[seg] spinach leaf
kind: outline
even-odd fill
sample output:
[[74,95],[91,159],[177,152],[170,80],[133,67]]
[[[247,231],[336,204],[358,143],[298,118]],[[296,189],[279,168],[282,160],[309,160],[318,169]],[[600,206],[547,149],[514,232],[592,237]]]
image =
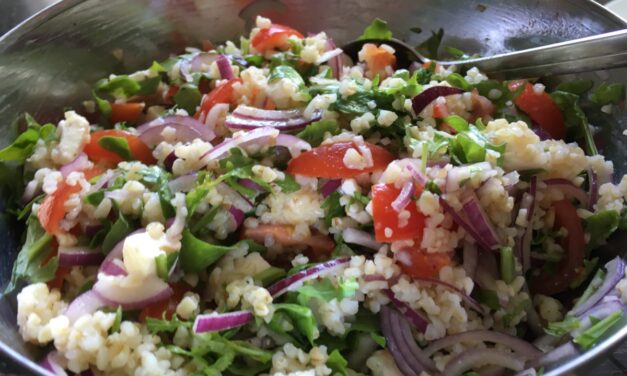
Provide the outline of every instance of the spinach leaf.
[[339,374],[343,376],[349,376],[348,369],[348,361],[342,356],[340,352],[336,349],[331,352],[328,357],[326,365],[333,370],[334,374],[335,375]]
[[332,120],[320,120],[309,125],[296,135],[309,143],[313,146],[317,146],[321,144],[324,139],[324,134],[328,132],[333,135],[336,135],[340,133],[340,129],[338,123]]
[[206,242],[196,237],[188,229],[184,229],[181,243],[180,260],[182,269],[186,272],[200,272],[217,261],[224,255],[243,246],[252,246],[254,242],[247,240],[241,241],[231,246],[214,245]]
[[269,83],[285,78],[293,82],[300,88],[304,88],[305,84],[304,80],[301,76],[295,69],[288,65],[279,65],[274,68],[271,73],[268,80]]
[[612,84],[608,84],[604,82],[596,88],[590,96],[590,100],[595,103],[602,106],[609,104],[617,104],[625,99],[625,88],[623,84],[616,83]]
[[133,159],[133,157],[128,142],[125,137],[109,136],[102,136],[98,141],[99,146],[118,155],[124,160],[128,161]]
[[284,312],[291,320],[294,326],[301,334],[305,336],[312,346],[314,342],[314,337],[317,330],[315,318],[311,310],[308,306],[288,303],[279,303],[274,305],[276,312]]
[[392,39],[392,33],[389,29],[387,22],[376,17],[371,24],[367,26],[362,35],[357,38],[357,40],[373,39],[384,40],[388,40]]
[[184,109],[188,114],[192,115],[196,112],[196,108],[200,105],[200,103],[202,96],[197,86],[189,83],[182,85],[173,97],[175,104],[180,108]]
[[584,219],[584,227],[586,232],[590,235],[590,239],[587,244],[587,249],[593,249],[604,243],[608,237],[618,229],[620,214],[614,210],[608,210],[606,211],[596,213]]
[[110,229],[107,233],[102,242],[102,248],[103,252],[107,253],[111,251],[115,246],[119,242],[125,238],[133,229],[131,225],[124,215],[120,212],[117,220],[113,224]]
[[328,279],[324,279],[316,283],[304,285],[298,289],[298,302],[302,305],[306,305],[312,299],[320,299],[325,301],[329,301],[333,299],[340,301],[343,299],[354,295],[358,288],[358,284],[355,279],[348,279],[340,280],[336,286]]
[[58,257],[56,256],[49,260],[46,264],[42,266],[43,263],[50,251],[50,244],[52,239],[52,235],[45,232],[36,217],[31,215],[27,221],[28,225],[26,232],[26,238],[14,264],[11,279],[4,292],[5,295],[11,292],[16,288],[18,281],[25,281],[29,283],[46,282],[54,278],[58,264]]
[[56,139],[55,133],[57,128],[52,124],[39,125],[29,114],[25,114],[25,118],[27,123],[27,129],[18,136],[12,144],[0,150],[0,161],[15,161],[22,164],[33,152],[39,140],[41,139],[48,143],[51,141]]

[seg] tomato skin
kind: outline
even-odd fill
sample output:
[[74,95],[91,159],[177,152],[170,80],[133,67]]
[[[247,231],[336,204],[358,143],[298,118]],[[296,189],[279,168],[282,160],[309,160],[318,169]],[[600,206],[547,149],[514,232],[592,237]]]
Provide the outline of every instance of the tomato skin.
[[[399,228],[399,213],[392,208],[391,204],[398,196],[401,190],[392,184],[377,184],[372,187],[371,193],[372,195],[372,205],[375,234],[376,240],[380,242],[389,242],[399,240],[404,240],[415,239],[418,243],[421,241],[425,223],[425,217],[422,213],[418,212],[417,208],[413,201],[408,204],[404,209],[410,213],[405,226]],[[390,237],[386,236],[385,231],[388,227],[392,232]],[[422,188],[419,188],[418,194]]]
[[202,117],[206,117],[209,112],[216,104],[223,103],[227,103],[229,104],[234,102],[234,85],[242,82],[242,80],[238,78],[230,80],[223,84],[215,88],[207,94],[203,95],[201,102],[199,111],[193,116],[197,119]]
[[177,305],[183,299],[185,292],[191,291],[191,287],[184,283],[173,283],[169,286],[172,288],[173,292],[172,296],[167,300],[156,302],[146,307],[140,312],[139,319],[140,322],[144,322],[147,317],[158,319],[162,319],[164,312],[166,320],[171,320],[173,315],[175,314]]
[[132,156],[134,160],[138,160],[146,164],[154,164],[156,161],[152,154],[152,152],[148,146],[143,143],[139,137],[129,132],[122,130],[110,129],[112,130],[103,130],[92,133],[90,142],[85,147],[84,151],[92,161],[108,166],[112,166],[116,165],[124,159],[117,154],[101,147],[98,142],[103,137],[108,136],[125,138],[127,140]]
[[378,74],[384,77],[388,77],[385,69],[388,65],[393,68],[396,66],[396,58],[394,54],[384,48],[376,46],[375,44],[369,43],[363,44],[362,50],[363,56],[368,69],[373,76]]
[[252,46],[259,52],[264,52],[270,49],[286,49],[290,47],[290,45],[286,38],[293,36],[303,39],[304,37],[301,33],[291,27],[279,24],[273,23],[269,28],[261,29],[253,38],[251,42]]
[[111,122],[113,123],[126,122],[132,124],[136,124],[145,106],[144,103],[110,103],[111,109]]
[[67,200],[71,195],[80,191],[82,187],[78,184],[71,186],[63,181],[58,183],[56,191],[53,194],[46,196],[39,208],[37,214],[41,226],[50,234],[54,234],[62,232],[60,225],[60,221],[64,218],[66,211],[64,205]]
[[397,263],[403,272],[413,278],[428,278],[439,279],[439,272],[442,267],[449,265],[451,261],[449,255],[445,253],[427,253],[418,249],[404,249],[397,252],[395,256]]
[[305,176],[334,179],[355,177],[360,174],[384,170],[394,159],[393,155],[385,149],[379,146],[369,143],[365,143],[372,155],[373,161],[373,166],[359,170],[350,168],[345,165],[343,159],[346,151],[352,148],[359,150],[353,142],[339,142],[334,144],[322,145],[301,154],[289,162],[287,170],[291,174],[297,174]]
[[579,273],[583,267],[584,255],[586,245],[585,240],[582,222],[577,213],[575,206],[568,200],[564,199],[553,203],[553,207],[555,212],[555,228],[559,229],[563,227],[567,230],[568,235],[562,239],[562,247],[566,252],[565,256],[557,266],[557,270],[550,272],[544,271],[533,280],[532,287],[535,292],[547,295],[553,295],[564,291],[568,289],[571,282]]
[[[554,139],[564,139],[566,132],[563,115],[560,109],[555,103],[549,94],[545,92],[538,94],[534,91],[532,84],[527,82],[522,92],[515,100],[516,106],[525,113]],[[511,90],[515,90],[523,84],[522,82],[514,82],[509,85]]]

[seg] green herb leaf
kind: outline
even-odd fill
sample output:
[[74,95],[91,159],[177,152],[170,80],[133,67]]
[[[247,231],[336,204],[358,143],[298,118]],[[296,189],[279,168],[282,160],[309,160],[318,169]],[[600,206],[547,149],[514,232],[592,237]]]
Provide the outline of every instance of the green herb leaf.
[[200,103],[202,96],[197,86],[189,83],[182,85],[173,97],[175,104],[180,108],[184,109],[188,114],[192,115],[196,112],[196,108],[200,105]]
[[105,194],[106,193],[102,190],[98,190],[89,194],[85,197],[85,201],[89,204],[96,207],[97,206],[101,203],[104,198]]
[[158,277],[165,281],[167,281],[169,276],[167,275],[169,274],[168,263],[167,255],[164,253],[155,257],[155,261],[157,274]]
[[162,319],[157,319],[150,317],[146,317],[145,321],[147,329],[153,334],[166,333],[174,333],[180,326],[190,329],[192,328],[192,322],[182,321],[175,315],[172,315],[172,320]]
[[127,75],[120,75],[112,78],[100,80],[96,84],[96,91],[102,93],[107,93],[118,98],[128,98],[137,95],[147,95],[155,92],[159,84],[160,80],[159,76],[147,78],[140,80],[136,80]]
[[309,125],[296,135],[309,143],[313,146],[317,146],[321,144],[324,139],[324,136],[327,132],[333,135],[336,135],[340,133],[340,129],[338,123],[332,120],[320,120]]
[[345,211],[340,202],[340,193],[336,191],[330,194],[322,203],[321,208],[325,211],[325,215],[324,222],[327,227],[331,226],[332,219],[337,217],[341,217],[345,216]]
[[599,105],[616,104],[620,103],[621,101],[625,99],[625,88],[623,84],[617,83],[612,84],[608,84],[604,82],[596,88],[590,96],[590,100]]
[[104,238],[102,244],[102,248],[103,252],[107,253],[111,251],[115,245],[126,237],[133,229],[130,223],[122,213],[119,213],[118,218],[114,223]]
[[507,284],[511,283],[514,279],[516,275],[515,268],[515,262],[512,247],[502,247],[500,250],[500,267],[501,277]]
[[326,365],[334,371],[334,375],[339,374],[343,376],[349,376],[348,369],[348,362],[341,354],[338,350],[334,350],[329,354]]
[[241,241],[231,246],[213,245],[197,238],[188,229],[184,229],[181,244],[180,259],[182,269],[186,272],[200,272],[217,261],[224,255],[231,251],[250,244],[248,241]]
[[295,83],[298,87],[302,88],[305,86],[305,82],[301,76],[295,69],[290,66],[286,65],[281,65],[275,67],[272,71],[267,82],[271,83],[277,80],[285,78]]
[[119,332],[121,323],[122,321],[122,316],[123,312],[121,306],[118,306],[118,307],[115,312],[116,314],[114,321],[109,331],[110,334],[113,333]]
[[447,76],[446,81],[453,86],[461,89],[465,91],[468,91],[472,89],[472,85],[466,81],[464,77],[457,73],[452,73]]
[[469,123],[465,119],[460,116],[456,115],[446,116],[442,121],[442,122],[450,126],[458,132],[464,132],[469,130]]
[[283,180],[276,180],[275,183],[280,187],[282,192],[285,193],[292,193],[297,191],[301,189],[301,188],[300,184],[298,184],[293,176],[288,174],[285,174],[285,179]]
[[588,155],[596,155],[598,152],[590,129],[588,125],[588,121],[586,116],[579,104],[579,96],[571,93],[560,91],[551,92],[551,97],[563,113],[565,122],[571,134],[576,138],[584,138],[586,149]]
[[563,321],[549,323],[545,331],[548,334],[557,337],[561,337],[566,334],[580,327],[581,323],[576,317],[571,316],[567,316]]
[[357,40],[373,39],[384,40],[388,40],[392,39],[393,34],[389,29],[387,22],[376,17],[371,24],[367,26],[362,35],[357,38]]
[[431,31],[432,35],[426,40],[415,48],[424,56],[433,59],[437,59],[438,55],[438,51],[441,43],[444,36],[444,31],[441,27],[437,32]]
[[497,310],[501,308],[500,302],[498,296],[495,291],[488,289],[484,289],[480,287],[476,286],[473,290],[472,295],[479,303],[484,304],[493,310]]
[[298,300],[301,305],[307,305],[308,301],[312,299],[320,299],[325,301],[329,301],[333,299],[340,301],[345,298],[353,296],[358,288],[358,284],[355,279],[351,279],[339,280],[337,287],[328,279],[324,279],[316,283],[305,285],[298,289]]
[[614,210],[608,210],[606,211],[598,212],[584,219],[583,221],[585,230],[590,236],[587,246],[588,249],[593,249],[605,243],[608,237],[615,232],[618,228],[620,218],[620,214]]
[[274,304],[275,310],[284,312],[291,320],[295,327],[301,334],[305,336],[311,345],[313,345],[315,333],[317,331],[315,318],[310,308],[307,306],[295,304],[281,303],[283,304]]
[[559,84],[555,90],[558,91],[562,91],[574,94],[580,96],[584,94],[590,90],[593,86],[593,80],[585,80],[581,80],[567,81]]
[[109,136],[102,136],[98,141],[98,143],[101,147],[118,155],[123,159],[127,161],[132,160],[133,158],[128,142],[125,137]]
[[270,267],[258,273],[253,276],[255,283],[264,286],[268,286],[274,282],[284,277],[285,277],[286,273],[284,269],[278,268],[279,267],[270,266]]

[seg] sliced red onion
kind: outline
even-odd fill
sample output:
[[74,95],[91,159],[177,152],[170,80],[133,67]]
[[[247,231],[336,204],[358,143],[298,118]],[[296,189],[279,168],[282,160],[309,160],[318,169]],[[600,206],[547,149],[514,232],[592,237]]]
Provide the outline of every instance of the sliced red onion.
[[279,135],[279,131],[273,128],[267,127],[255,129],[233,138],[227,139],[203,155],[201,158],[211,160],[218,160],[226,156],[231,149],[244,146],[250,143],[266,143],[268,139],[275,138]]
[[498,236],[487,215],[481,206],[477,197],[474,193],[471,193],[463,204],[463,210],[469,223],[473,226],[476,231],[478,236],[481,238],[483,243],[491,249],[495,249],[499,247],[500,242]]
[[555,364],[560,364],[579,355],[579,351],[572,341],[566,343],[545,354],[531,363],[530,365],[535,368],[540,368],[549,366]]
[[474,228],[474,227],[467,223],[448,203],[445,199],[440,196],[439,200],[440,204],[448,214],[452,216],[453,220],[467,232],[468,232],[481,248],[487,250],[491,250],[491,246],[487,245],[484,240]]
[[109,277],[101,278],[93,285],[93,291],[110,307],[114,308],[120,306],[125,310],[140,309],[152,304],[168,299],[174,293],[168,284],[156,276],[148,278],[138,285],[125,285],[121,280],[128,277]]
[[542,180],[546,185],[555,188],[559,190],[567,197],[576,199],[585,207],[589,207],[589,199],[587,193],[582,189],[569,180],[561,178],[551,178],[551,179]]
[[238,209],[244,213],[247,213],[254,209],[254,205],[249,199],[245,197],[235,190],[231,188],[228,184],[221,182],[216,187],[217,192],[224,197],[228,198],[227,202],[230,201],[231,205]]
[[228,210],[232,217],[236,225],[236,229],[237,227],[238,229],[243,222],[245,218],[245,213],[237,208],[233,206],[231,206]]
[[405,317],[419,332],[424,333],[426,330],[429,323],[428,319],[418,312],[416,311],[406,303],[396,298],[394,292],[390,290],[384,290],[384,292],[397,309],[402,313]]
[[625,269],[625,264],[621,257],[618,256],[605,264],[606,273],[604,281],[599,287],[586,301],[577,303],[569,314],[578,316],[586,312],[594,306],[615,287],[618,282],[624,277]]
[[81,317],[85,315],[94,313],[100,308],[106,305],[105,301],[101,299],[99,295],[92,290],[88,290],[74,299],[66,309],[64,315],[69,318],[70,323],[73,323]]
[[96,234],[101,230],[103,229],[103,225],[99,224],[92,223],[88,223],[84,224],[82,222],[83,232],[87,237],[92,237]]
[[324,198],[326,198],[332,194],[334,192],[341,186],[342,182],[340,179],[333,179],[335,180],[330,180],[325,183],[320,189],[320,192]]
[[281,131],[289,131],[301,129],[305,127],[309,124],[320,119],[323,114],[319,111],[314,112],[311,119],[305,118],[299,110],[265,110],[243,105],[240,105],[226,118],[225,125],[232,129],[240,129],[249,130],[264,127],[269,127],[277,129]]
[[442,372],[442,375],[453,376],[463,375],[467,371],[471,370],[481,365],[494,365],[510,369],[514,371],[522,371],[525,366],[525,361],[511,353],[493,348],[487,349],[481,349],[475,348],[463,352],[449,360]]
[[168,186],[170,190],[174,193],[179,192],[188,192],[193,189],[196,183],[197,179],[197,173],[192,173],[180,176],[168,182]]
[[412,100],[412,106],[414,111],[417,116],[420,112],[432,102],[436,99],[441,96],[445,96],[457,94],[460,94],[464,92],[462,89],[452,87],[444,86],[434,86],[425,90],[416,96]]
[[407,164],[406,167],[411,174],[413,179],[417,182],[422,186],[424,187],[428,182],[427,178],[411,164]]
[[200,52],[193,57],[190,62],[191,64],[190,69],[195,72],[203,71],[203,66],[208,69],[210,65],[218,59],[218,55],[214,52]]
[[342,268],[343,268],[349,263],[350,259],[347,257],[345,258],[338,258],[321,263],[292,275],[273,284],[267,289],[274,298],[276,298],[289,291],[293,291],[301,287],[304,282],[314,279],[327,274],[333,274]]
[[[340,53],[334,56],[328,60],[328,64],[331,69],[333,73],[333,77],[338,80],[341,78],[342,70],[342,61],[340,56],[342,51],[340,49]],[[326,44],[326,49],[328,52],[337,50],[337,47],[332,39],[328,37]]]
[[466,343],[475,344],[479,342],[488,342],[505,346],[511,349],[518,355],[527,360],[534,359],[543,353],[530,343],[517,337],[503,333],[489,330],[473,330],[451,335],[450,335],[430,343],[423,351],[428,357],[443,349],[448,348],[460,343]]
[[244,178],[246,179],[241,179],[237,182],[241,185],[255,191],[259,193],[262,193],[266,191],[266,190],[254,181],[251,179]]
[[58,254],[58,261],[60,266],[79,266],[98,265],[104,260],[105,256],[100,249],[91,249],[84,247],[59,247]]
[[227,103],[217,103],[212,106],[208,113],[201,112],[199,119],[202,122],[211,129],[215,129],[218,125],[219,120],[226,118],[227,115],[230,108],[230,105]]
[[478,253],[477,249],[474,244],[468,242],[464,242],[463,249],[463,267],[465,271],[467,276],[474,280],[475,273],[477,269],[478,257]]
[[67,372],[60,366],[58,360],[59,354],[55,351],[50,351],[40,364],[42,368],[46,369],[50,373],[55,376],[68,376]]
[[71,172],[86,170],[85,169],[89,168],[90,164],[88,157],[85,153],[80,153],[74,160],[63,166],[59,169],[63,177],[67,177]]
[[95,184],[91,186],[90,191],[94,191],[102,189],[107,187],[109,183],[119,176],[120,175],[112,170],[108,170],[104,173],[103,173]]
[[[116,244],[113,248],[107,255],[101,265],[99,269],[98,274],[103,273],[106,275],[111,275],[115,276],[120,275],[126,275],[126,270],[120,264],[111,266],[110,264],[114,262],[114,260],[122,260],[124,240],[128,237],[137,234],[145,232],[145,229],[139,229],[129,234],[123,239]],[[122,272],[120,271],[120,267],[122,267]]]
[[165,168],[168,172],[172,172],[173,168],[173,165],[177,158],[175,151],[171,151],[166,157],[163,162]]
[[141,140],[149,147],[154,147],[164,140],[162,133],[166,127],[175,129],[175,139],[182,142],[190,142],[197,138],[207,142],[212,141],[216,136],[213,130],[203,123],[196,119],[189,116],[172,115],[162,118],[158,118],[148,123],[142,125],[137,128]]
[[594,207],[598,201],[599,191],[599,183],[597,174],[590,168],[588,170],[589,189],[588,196],[589,197],[588,210],[594,211]]
[[424,371],[435,374],[436,368],[434,364],[429,357],[425,355],[417,345],[412,335],[411,327],[408,321],[398,312],[384,305],[381,309],[381,323],[382,331],[390,348],[389,349],[398,367],[403,371],[404,375],[419,375]]
[[485,311],[481,304],[464,292],[451,284],[448,283],[441,280],[429,278],[418,278],[414,277],[413,280],[422,283],[429,284],[442,287],[459,295],[467,304],[478,312],[485,313]]
[[410,203],[412,195],[415,190],[414,182],[410,181],[404,184],[399,194],[391,204],[391,206],[398,214]]
[[125,276],[128,274],[125,268],[125,266],[122,260],[117,258],[109,261],[105,262],[101,265],[100,272],[110,276]]
[[225,56],[225,55],[221,54],[217,57],[216,63],[222,79],[230,80],[234,78],[235,78],[229,59]]
[[238,311],[234,312],[224,313],[220,314],[216,313],[198,315],[193,325],[193,332],[197,334],[223,331],[242,326],[253,320],[253,316],[251,312],[247,311]]
[[295,136],[290,135],[286,134],[279,134],[276,139],[276,146],[282,146],[286,147],[289,151],[292,157],[296,157],[300,155],[301,151],[306,151],[311,150],[311,145],[307,142]]
[[595,306],[591,308],[584,313],[577,317],[580,323],[579,327],[575,329],[571,332],[571,336],[574,338],[578,336],[592,325],[591,317],[600,320],[601,320],[608,316],[617,312],[623,311],[625,307],[623,304],[621,299],[617,297],[606,297],[605,299]]
[[360,245],[373,250],[378,250],[381,248],[382,244],[376,241],[372,233],[359,230],[352,228],[345,228],[342,233],[343,240],[347,243],[355,244]]

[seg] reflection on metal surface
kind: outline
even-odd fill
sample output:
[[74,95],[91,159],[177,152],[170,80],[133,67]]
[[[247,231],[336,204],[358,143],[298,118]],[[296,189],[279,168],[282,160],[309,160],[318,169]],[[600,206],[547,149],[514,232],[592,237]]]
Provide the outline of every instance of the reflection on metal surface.
[[[231,0],[67,0],[53,6],[0,39],[0,107],[1,131],[0,146],[6,145],[11,139],[10,126],[21,113],[30,112],[42,121],[58,119],[63,108],[69,105],[76,106],[90,95],[91,85],[99,78],[114,72],[127,72],[150,64],[152,60],[161,59],[189,44],[195,44],[206,38],[218,42],[237,37],[246,30],[251,17],[258,12],[279,22],[291,25],[306,33],[324,30],[342,44],[355,38],[375,16],[388,20],[395,35],[411,44],[418,44],[429,36],[431,30],[443,28],[447,31],[442,45],[459,47],[470,53],[486,55],[588,36],[624,28],[624,22],[591,1],[547,0],[530,1],[488,0],[441,0],[261,0],[255,1]],[[28,360],[36,357],[31,348],[22,345],[15,328],[15,306],[4,299],[0,304],[0,350],[7,352],[31,370],[38,369]],[[0,232],[3,236],[0,251],[5,256],[0,261],[0,287],[7,283],[15,255],[19,231],[1,216]],[[571,364],[578,365],[588,362],[595,353],[607,350],[613,343],[607,341]],[[624,166],[624,147],[615,143],[621,137],[614,137],[614,146],[621,154],[614,161]],[[4,2],[26,3],[30,0],[0,0]],[[414,27],[421,27],[422,33],[411,32]],[[625,78],[624,70],[615,77]],[[627,327],[620,334],[627,337]],[[613,132],[622,132],[620,128],[612,128]]]

